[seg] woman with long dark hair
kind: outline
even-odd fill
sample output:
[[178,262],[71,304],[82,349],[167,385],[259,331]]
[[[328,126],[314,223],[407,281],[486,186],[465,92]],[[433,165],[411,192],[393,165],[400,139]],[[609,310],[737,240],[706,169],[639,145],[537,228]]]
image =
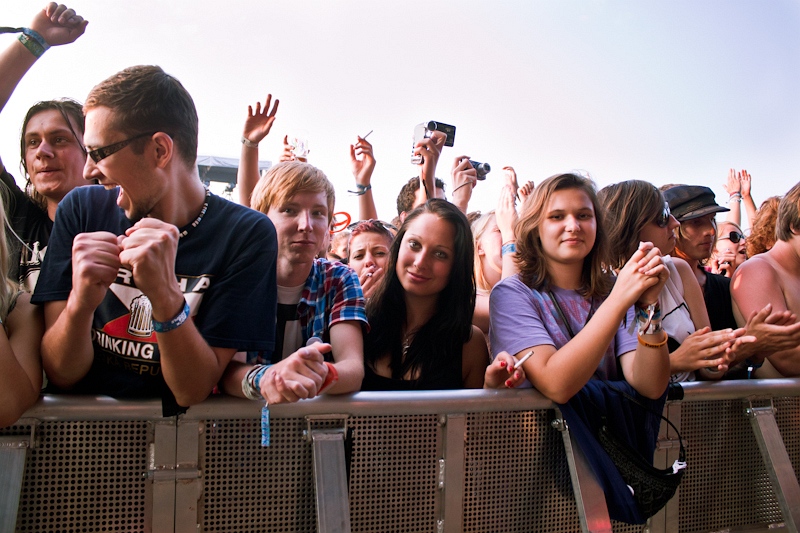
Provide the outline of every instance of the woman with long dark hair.
[[[484,385],[484,376],[489,360],[485,339],[479,329],[471,324],[475,301],[472,234],[466,217],[457,207],[444,200],[432,199],[408,214],[392,245],[385,276],[366,308],[371,330],[365,340],[365,376],[361,390],[414,390],[478,388]],[[507,371],[514,363],[507,357],[503,366],[493,365],[497,373],[486,373],[489,384],[496,387],[513,373]],[[510,379],[520,379],[523,375],[517,371]],[[504,373],[502,379],[489,379],[489,374],[496,378]]]

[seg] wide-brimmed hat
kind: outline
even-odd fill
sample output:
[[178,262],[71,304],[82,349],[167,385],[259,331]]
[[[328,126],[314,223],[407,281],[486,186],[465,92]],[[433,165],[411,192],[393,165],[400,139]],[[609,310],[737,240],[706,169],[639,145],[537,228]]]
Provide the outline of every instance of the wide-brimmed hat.
[[731,211],[727,208],[719,205],[715,202],[715,194],[710,188],[703,186],[685,185],[681,185],[669,189],[663,192],[665,198],[669,205],[673,216],[680,222],[700,217],[712,213]]

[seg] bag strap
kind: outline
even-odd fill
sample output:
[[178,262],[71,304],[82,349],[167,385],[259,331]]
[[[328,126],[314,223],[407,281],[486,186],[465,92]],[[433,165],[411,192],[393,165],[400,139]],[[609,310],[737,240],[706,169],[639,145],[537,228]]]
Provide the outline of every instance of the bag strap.
[[[646,411],[661,418],[664,421],[674,430],[678,437],[679,447],[679,458],[681,462],[685,462],[685,451],[682,436],[675,425],[667,418],[663,416],[663,413],[659,413],[648,407],[634,397],[615,387],[608,380],[602,380],[610,389],[637,405]],[[573,331],[558,301],[555,297],[551,290],[548,290],[548,294],[555,307],[560,318],[567,329],[570,339],[574,337]],[[600,408],[595,404],[598,409]]]

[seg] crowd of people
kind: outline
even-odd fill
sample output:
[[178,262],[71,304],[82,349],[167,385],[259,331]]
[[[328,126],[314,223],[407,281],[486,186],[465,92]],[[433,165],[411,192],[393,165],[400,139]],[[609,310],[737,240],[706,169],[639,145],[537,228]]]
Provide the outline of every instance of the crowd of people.
[[[644,398],[662,399],[670,381],[800,376],[800,184],[756,209],[747,170],[728,172],[728,208],[718,204],[712,189],[696,183],[658,187],[635,179],[598,189],[585,173],[568,172],[520,185],[513,167],[504,167],[504,185],[495,210],[479,214],[468,209],[479,173],[466,155],[454,158],[450,198],[436,172],[446,134],[435,131],[414,146],[419,171],[398,192],[396,216],[380,218],[373,199],[374,152],[366,138],[358,136],[350,151],[359,219],[343,228],[334,217],[336,192],[330,180],[285,138],[281,159],[262,176],[258,169],[259,145],[274,127],[280,103],[270,96],[244,115],[237,204],[214,195],[201,183],[196,166],[198,122],[193,100],[178,80],[153,65],[125,69],[94,86],[83,105],[68,99],[35,103],[24,120],[20,143],[24,191],[0,162],[5,239],[0,239],[0,265],[9,275],[0,285],[1,426],[13,424],[43,391],[162,398],[165,416],[177,413],[217,392],[274,404],[354,391],[532,387],[559,404],[565,404],[593,379],[625,382]],[[84,33],[88,22],[66,6],[50,3],[0,56],[0,111],[26,73],[49,47],[72,43]],[[742,203],[751,232],[742,231]]]

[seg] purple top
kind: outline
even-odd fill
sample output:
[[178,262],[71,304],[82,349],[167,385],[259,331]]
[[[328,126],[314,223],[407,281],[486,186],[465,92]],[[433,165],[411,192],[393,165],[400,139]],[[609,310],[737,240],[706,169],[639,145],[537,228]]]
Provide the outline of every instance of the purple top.
[[[503,350],[513,355],[529,347],[548,344],[560,349],[570,340],[567,328],[562,325],[558,311],[547,293],[528,288],[517,275],[504,279],[493,288],[490,298],[490,341],[493,357]],[[637,336],[626,327],[634,322],[634,312],[632,307],[628,310],[626,321],[622,323],[594,374],[597,379],[620,380],[625,378],[618,374],[616,358],[637,348]],[[590,302],[573,290],[567,290],[552,286],[552,290],[575,335],[585,326],[591,313],[599,307],[601,300]],[[521,387],[531,387],[527,380]]]

